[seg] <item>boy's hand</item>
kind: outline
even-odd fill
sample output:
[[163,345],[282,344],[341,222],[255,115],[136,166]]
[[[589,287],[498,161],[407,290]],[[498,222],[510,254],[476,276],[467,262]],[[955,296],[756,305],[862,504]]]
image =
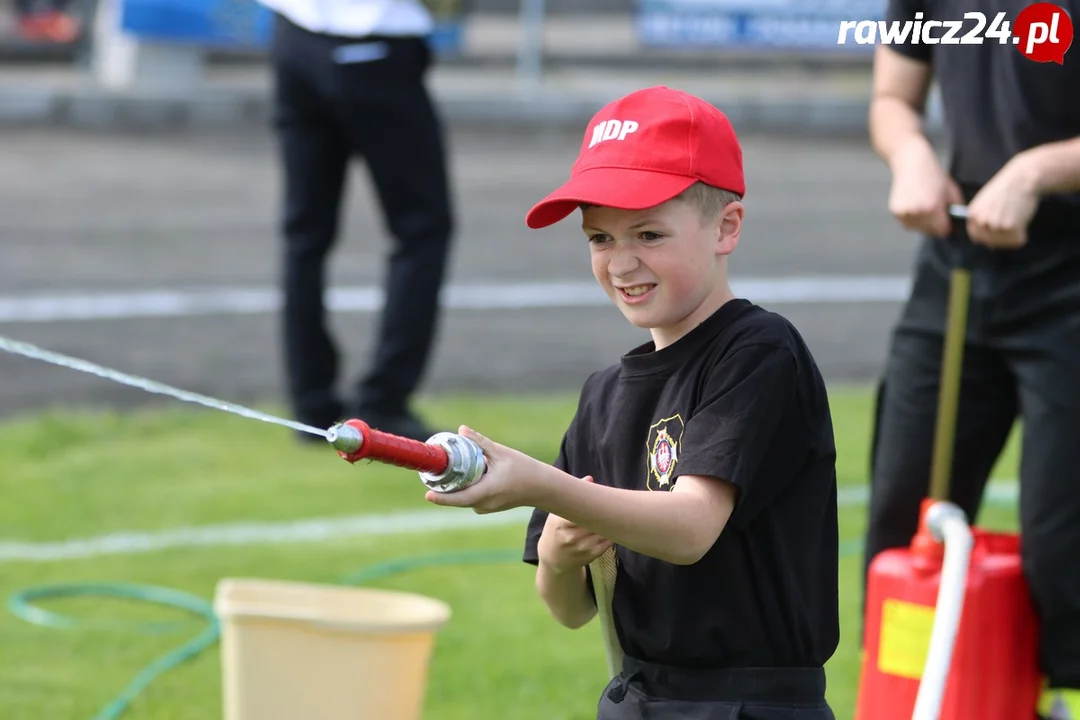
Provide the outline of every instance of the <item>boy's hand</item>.
[[[549,513],[538,544],[538,555],[541,562],[557,573],[569,572],[586,566],[598,557],[614,543],[582,527]],[[590,476],[583,479],[588,482],[593,482],[594,478]]]
[[535,489],[545,470],[552,470],[550,466],[525,454],[490,440],[466,426],[459,426],[459,434],[477,443],[483,451],[487,466],[485,474],[473,485],[463,490],[450,493],[426,492],[425,499],[433,504],[455,507],[472,507],[477,514],[500,512],[523,506],[534,506]]

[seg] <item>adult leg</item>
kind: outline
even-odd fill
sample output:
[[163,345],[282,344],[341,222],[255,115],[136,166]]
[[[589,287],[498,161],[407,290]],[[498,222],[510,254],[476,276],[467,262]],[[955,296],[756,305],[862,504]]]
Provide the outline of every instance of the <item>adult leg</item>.
[[323,85],[328,85],[332,72],[329,44],[279,18],[273,53],[276,110],[275,122],[284,173],[284,208],[281,222],[285,243],[283,263],[284,308],[282,316],[285,356],[290,401],[297,420],[325,428],[340,419],[343,408],[334,391],[339,369],[338,351],[328,329],[324,303],[326,258],[336,240],[349,151],[348,143],[327,101]]
[[408,403],[423,375],[432,353],[440,311],[439,302],[451,243],[453,223],[445,148],[441,125],[423,79],[430,62],[430,51],[423,39],[387,41],[387,56],[366,62],[343,63],[338,66],[343,117],[355,150],[364,156],[395,244],[387,267],[385,303],[376,348],[369,373],[358,383],[357,404],[362,414],[397,422],[405,434],[429,436],[429,430],[414,422],[410,428]]
[[1080,256],[1055,263],[1051,271],[1026,280],[1009,294],[1017,299],[1009,304],[1013,309],[1026,300],[1025,321],[1015,321],[1004,349],[1018,378],[1023,432],[1020,471],[1020,515],[1023,567],[1040,621],[1040,665],[1051,690],[1040,709],[1048,717],[1080,718],[1080,476],[1080,444],[1077,440],[1077,429],[1080,425],[1080,286]]
[[[864,576],[875,556],[885,549],[908,546],[917,527],[921,501],[928,496],[938,407],[949,280],[947,263],[940,263],[939,248],[925,249],[916,273],[916,283],[902,320],[893,337],[878,409],[871,472],[871,490],[864,562]],[[981,298],[971,297],[969,340],[964,350],[949,496],[974,522],[989,475],[1009,435],[1017,413],[1015,382],[1002,357],[980,342]]]
[[[1054,697],[1068,708],[1070,714],[1062,717],[1080,719],[1080,484],[1076,475],[1080,464],[1080,445],[1077,441],[1076,428],[1080,427],[1080,367],[1076,367],[1080,356],[1075,354],[1071,358],[1057,357],[1059,367],[1073,366],[1059,384],[1029,376],[1043,373],[1039,369],[1021,370],[1021,403],[1024,422],[1021,468],[1020,515],[1023,567],[1040,622],[1039,663]],[[1080,346],[1074,346],[1072,353],[1080,353]],[[1051,712],[1044,706],[1048,718]]]
[[[898,329],[894,336],[880,400],[871,480],[868,525],[865,542],[864,575],[875,556],[883,550],[907,546],[916,532],[922,499],[928,497],[939,394],[943,338],[935,333]],[[949,497],[974,523],[987,479],[1008,437],[1016,415],[1015,384],[1003,361],[987,348],[969,345],[965,349]]]

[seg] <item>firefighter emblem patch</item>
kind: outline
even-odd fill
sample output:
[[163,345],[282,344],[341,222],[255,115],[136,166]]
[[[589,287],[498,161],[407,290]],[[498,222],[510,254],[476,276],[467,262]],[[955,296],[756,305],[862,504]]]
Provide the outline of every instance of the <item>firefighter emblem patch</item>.
[[678,461],[678,456],[684,424],[680,416],[676,415],[660,421],[650,427],[646,450],[648,471],[647,486],[649,490],[669,490],[673,487],[672,477]]

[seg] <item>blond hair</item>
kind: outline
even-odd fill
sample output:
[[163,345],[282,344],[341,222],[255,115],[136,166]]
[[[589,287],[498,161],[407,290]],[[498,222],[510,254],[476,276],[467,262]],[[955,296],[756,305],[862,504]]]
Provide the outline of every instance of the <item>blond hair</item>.
[[698,181],[674,198],[686,202],[697,209],[705,221],[710,221],[716,218],[726,206],[733,202],[740,201],[742,197],[734,192],[709,185],[703,182]]

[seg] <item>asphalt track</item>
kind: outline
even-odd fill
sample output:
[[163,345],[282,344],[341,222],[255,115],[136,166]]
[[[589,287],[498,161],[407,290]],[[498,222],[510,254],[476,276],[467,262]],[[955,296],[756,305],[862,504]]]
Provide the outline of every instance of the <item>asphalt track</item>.
[[[21,301],[43,295],[227,288],[275,290],[279,258],[276,217],[280,186],[273,139],[262,131],[243,136],[85,133],[22,129],[0,135],[0,301]],[[733,279],[841,277],[907,276],[917,238],[901,230],[885,211],[889,174],[864,141],[745,137],[748,185],[746,229],[732,265]],[[528,207],[565,177],[579,147],[576,133],[456,130],[450,139],[459,222],[450,281],[455,284],[591,283],[585,243],[573,220],[545,231],[529,231],[522,220]],[[240,313],[40,321],[0,319],[0,334],[191,390],[239,402],[278,401],[282,396],[277,317],[271,310]],[[523,308],[452,308],[446,314],[424,392],[468,390],[536,392],[576,389],[587,374],[645,338],[612,308],[593,302],[561,307],[553,289],[550,303],[543,296]],[[811,298],[764,304],[787,315],[805,335],[830,382],[868,381],[878,375],[891,326],[900,307],[895,299],[820,303]],[[31,360],[0,354],[0,416],[56,405],[108,404],[120,407],[164,401],[136,390]],[[361,163],[353,169],[341,240],[329,278],[335,286],[378,288],[390,244]],[[377,315],[368,310],[335,314],[347,381],[365,367]]]

